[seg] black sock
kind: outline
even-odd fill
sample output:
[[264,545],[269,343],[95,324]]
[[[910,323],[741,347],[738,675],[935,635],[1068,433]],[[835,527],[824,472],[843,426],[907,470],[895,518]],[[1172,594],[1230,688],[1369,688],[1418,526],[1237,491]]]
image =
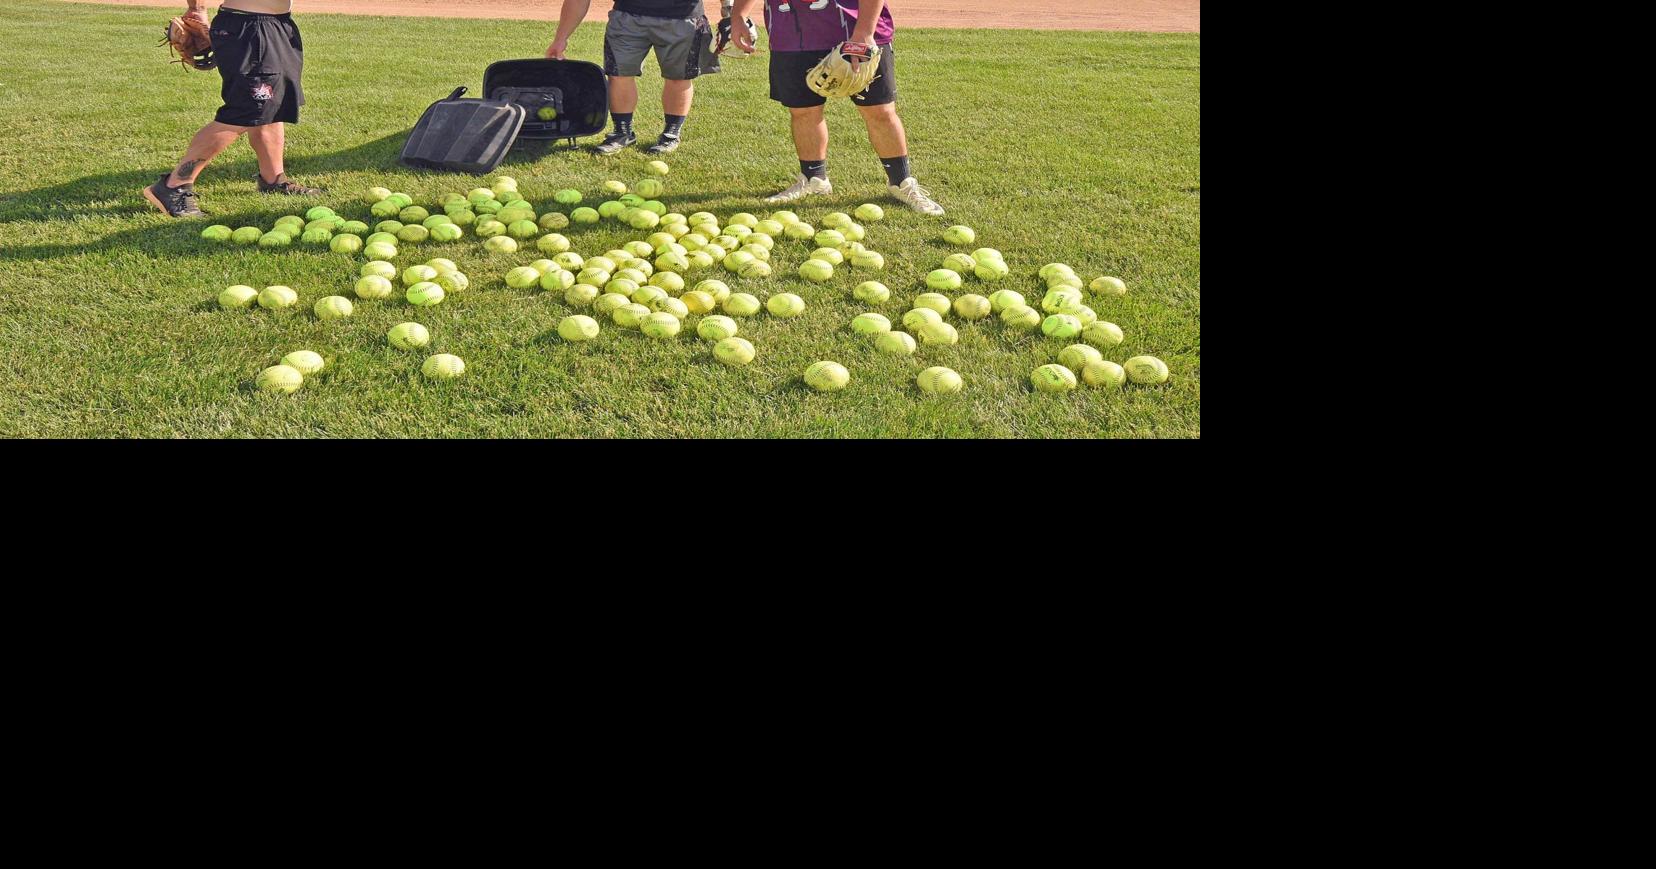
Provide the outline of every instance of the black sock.
[[687,116],[679,115],[665,114],[665,126],[662,134],[664,138],[679,138]]
[[632,127],[633,117],[633,112],[621,113],[617,112],[612,114],[615,132],[624,135],[632,135],[633,131]]
[[801,174],[808,178],[821,178],[826,179],[828,176],[826,160],[808,161],[801,161],[799,162]]
[[889,183],[893,186],[898,186],[910,176],[909,159],[907,155],[890,158],[882,158],[882,164],[888,177]]

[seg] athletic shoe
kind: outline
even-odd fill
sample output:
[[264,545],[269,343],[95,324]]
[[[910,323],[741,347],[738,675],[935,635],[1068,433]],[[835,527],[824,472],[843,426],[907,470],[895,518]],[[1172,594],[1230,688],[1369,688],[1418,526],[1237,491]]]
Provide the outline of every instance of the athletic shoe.
[[148,201],[168,216],[174,218],[203,216],[204,212],[198,206],[197,197],[192,185],[184,185],[177,187],[168,187],[167,182],[170,177],[170,173],[160,177],[157,183],[144,189],[143,194]]
[[899,185],[889,187],[889,191],[892,196],[907,205],[915,211],[932,216],[943,216],[945,212],[942,206],[933,200],[930,193],[920,186],[915,178],[909,177]]
[[595,153],[602,155],[612,155],[636,143],[636,135],[631,132],[612,132],[601,143],[594,148]]
[[324,192],[319,189],[307,187],[291,182],[284,173],[278,176],[276,182],[265,182],[262,176],[256,176],[260,193],[299,196],[319,196]]
[[808,178],[802,174],[797,176],[795,183],[786,190],[762,200],[768,204],[783,204],[793,202],[809,196],[829,194],[833,192],[832,184],[827,178],[813,177]]
[[679,147],[680,139],[678,136],[670,136],[664,133],[660,137],[658,142],[646,149],[647,154],[658,155],[670,153],[674,151]]

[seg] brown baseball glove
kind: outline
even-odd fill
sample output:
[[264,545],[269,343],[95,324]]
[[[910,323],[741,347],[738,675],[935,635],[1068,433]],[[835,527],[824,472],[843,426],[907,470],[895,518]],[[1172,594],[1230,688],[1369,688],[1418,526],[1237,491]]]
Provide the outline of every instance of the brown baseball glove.
[[194,16],[173,18],[167,25],[164,38],[157,44],[168,46],[177,59],[171,61],[197,70],[208,71],[216,68],[209,25]]

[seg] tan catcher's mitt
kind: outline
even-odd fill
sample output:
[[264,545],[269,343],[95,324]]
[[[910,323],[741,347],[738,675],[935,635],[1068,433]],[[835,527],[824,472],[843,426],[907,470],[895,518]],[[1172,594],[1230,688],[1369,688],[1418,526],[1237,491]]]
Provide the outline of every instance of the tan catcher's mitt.
[[[822,97],[851,97],[864,91],[877,79],[881,50],[878,46],[846,41],[827,55],[806,77],[808,87]],[[851,62],[853,58],[860,60],[860,64],[854,66]]]
[[167,26],[164,37],[158,45],[168,45],[177,58],[174,62],[197,70],[208,71],[216,68],[209,26],[197,17],[174,17]]

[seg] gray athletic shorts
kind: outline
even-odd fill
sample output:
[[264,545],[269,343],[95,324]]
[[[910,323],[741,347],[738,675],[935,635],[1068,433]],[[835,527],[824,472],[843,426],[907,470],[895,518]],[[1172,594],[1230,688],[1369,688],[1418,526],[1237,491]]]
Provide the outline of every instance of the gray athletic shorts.
[[718,58],[711,53],[712,29],[705,15],[692,19],[674,19],[640,16],[612,9],[605,35],[605,73],[610,76],[635,77],[642,75],[642,64],[653,47],[664,79],[691,80],[701,75],[720,72]]

